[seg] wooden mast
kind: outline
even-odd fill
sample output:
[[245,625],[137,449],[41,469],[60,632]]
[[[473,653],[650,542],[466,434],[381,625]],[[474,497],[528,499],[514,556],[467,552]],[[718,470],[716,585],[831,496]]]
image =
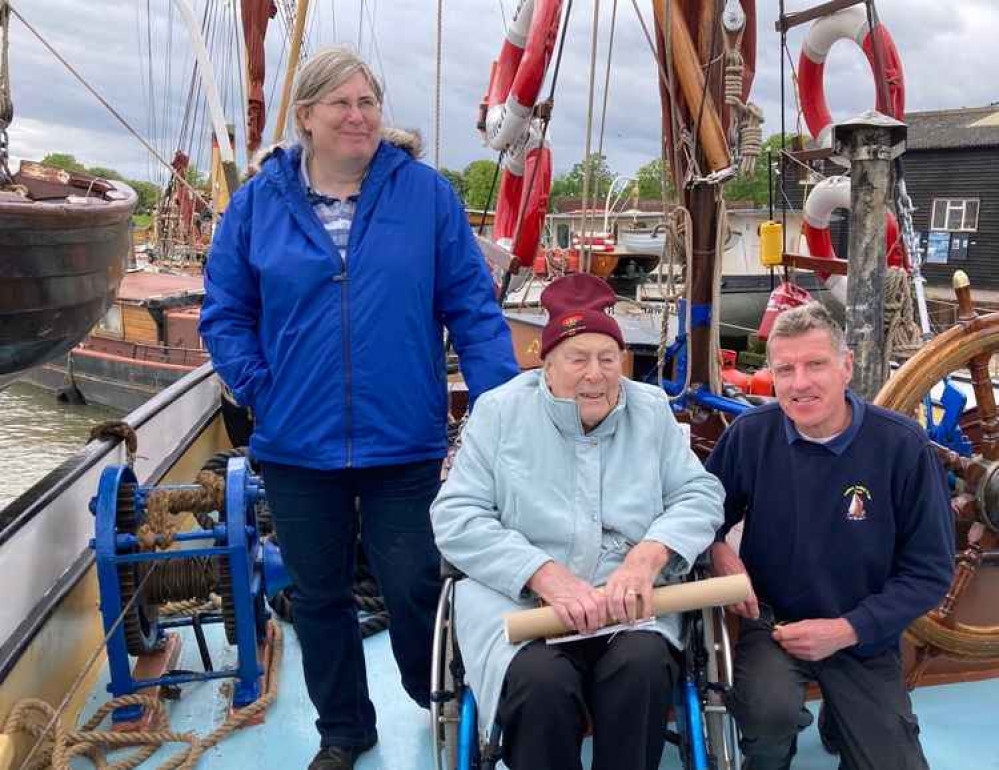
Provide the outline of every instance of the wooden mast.
[[[717,0],[654,0],[657,51],[662,65],[673,73],[675,84],[672,96],[665,77],[660,79],[663,132],[674,182],[692,221],[692,250],[688,275],[691,312],[688,334],[688,362],[691,386],[717,382],[717,363],[713,354],[711,314],[719,312],[719,304],[713,294],[721,198],[720,180],[704,178],[731,166],[723,110],[723,68],[725,44]],[[677,151],[676,132],[694,137],[693,164],[688,159],[688,153]],[[744,59],[755,64],[755,35],[745,37],[742,46]],[[755,23],[755,0],[739,0],[747,18],[747,27]],[[753,77],[750,69],[746,90]]]
[[282,90],[282,95],[273,136],[274,144],[283,141],[292,88],[299,61],[301,46],[309,4],[308,0],[298,0],[291,46],[286,74]]

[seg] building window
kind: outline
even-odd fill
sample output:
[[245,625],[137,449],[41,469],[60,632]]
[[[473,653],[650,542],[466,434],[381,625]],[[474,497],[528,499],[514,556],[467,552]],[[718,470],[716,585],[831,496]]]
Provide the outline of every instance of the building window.
[[979,199],[934,199],[932,212],[931,229],[939,231],[962,232],[973,232],[977,231],[979,205]]
[[119,305],[114,304],[110,307],[105,315],[98,323],[95,331],[104,336],[120,338],[123,336],[122,311]]

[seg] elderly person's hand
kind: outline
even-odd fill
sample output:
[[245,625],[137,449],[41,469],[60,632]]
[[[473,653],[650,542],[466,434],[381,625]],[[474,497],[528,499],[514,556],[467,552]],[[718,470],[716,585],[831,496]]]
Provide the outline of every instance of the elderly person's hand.
[[[712,574],[716,577],[722,577],[735,574],[748,574],[745,566],[740,558],[728,544],[723,542],[716,542],[711,549],[711,558]],[[728,607],[734,614],[751,619],[756,619],[760,617],[759,603],[754,591],[751,587],[749,597],[744,601]]]
[[609,578],[604,589],[610,614],[618,622],[634,622],[640,618],[640,612],[649,617],[652,613],[652,594],[654,581],[669,561],[671,551],[658,542],[647,540],[636,544],[628,553],[623,563]]
[[607,624],[607,606],[605,596],[588,583],[575,575],[565,566],[554,561],[548,561],[537,570],[527,582],[527,587],[553,608],[561,621],[568,627],[582,633],[592,633]]

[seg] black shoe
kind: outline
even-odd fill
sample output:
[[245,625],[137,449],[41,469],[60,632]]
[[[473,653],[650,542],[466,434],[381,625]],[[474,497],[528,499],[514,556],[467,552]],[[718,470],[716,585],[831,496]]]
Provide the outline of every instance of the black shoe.
[[830,718],[824,702],[820,707],[817,727],[822,745],[826,752],[833,755],[838,755],[840,751],[837,741],[837,731],[835,725]]
[[357,757],[375,745],[375,740],[361,746],[350,747],[330,746],[321,748],[310,763],[307,770],[352,770]]

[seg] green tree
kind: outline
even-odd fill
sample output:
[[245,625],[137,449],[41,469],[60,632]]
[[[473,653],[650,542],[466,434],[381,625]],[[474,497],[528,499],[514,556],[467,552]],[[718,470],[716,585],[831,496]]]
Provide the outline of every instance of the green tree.
[[662,158],[660,157],[645,164],[638,169],[635,176],[640,198],[645,199],[661,199],[663,179],[665,181],[667,198],[671,199],[676,195],[671,175]]
[[442,167],[439,171],[449,182],[462,200],[465,201],[465,184],[464,179],[460,171],[450,169]]
[[138,202],[136,210],[136,214],[148,215],[154,213],[158,204],[161,194],[160,187],[148,181],[134,180],[126,180],[126,183],[135,190],[138,196]]
[[113,169],[97,166],[86,168],[86,173],[96,177],[99,177],[107,180],[120,181],[124,181],[124,177],[118,172]]
[[591,200],[602,199],[607,193],[616,175],[614,171],[610,168],[606,158],[603,154],[591,153],[587,160],[576,163],[568,173],[567,177],[573,187],[578,190],[577,195],[583,195],[585,177],[589,169],[590,179],[588,190],[588,194]]
[[[496,174],[497,164],[491,160],[476,160],[469,164],[463,171],[464,193],[464,200],[467,207],[471,209],[481,209],[486,207],[490,191]],[[490,207],[495,207],[499,183],[497,179],[496,188],[493,192]]]
[[[738,175],[724,187],[724,195],[727,200],[733,200],[752,201],[754,205],[759,207],[766,206],[768,202],[768,151],[774,163],[779,164],[780,158],[781,138],[780,134],[775,134],[765,140],[753,174],[749,176]],[[785,135],[785,143],[789,149],[793,147],[796,139],[794,135]],[[779,180],[775,179],[773,184],[779,184]]]
[[207,177],[200,172],[194,165],[189,166],[185,174],[185,179],[192,187],[199,188],[206,188],[208,185]]
[[58,168],[72,172],[86,172],[85,167],[73,155],[65,153],[50,153],[43,158],[41,164]]
[[585,177],[588,167],[591,174],[588,194],[590,201],[596,201],[602,204],[608,190],[616,175],[610,167],[604,154],[591,153],[587,161],[579,161],[566,173],[557,177],[553,181],[550,197],[553,203],[556,199],[570,197],[582,197]]

